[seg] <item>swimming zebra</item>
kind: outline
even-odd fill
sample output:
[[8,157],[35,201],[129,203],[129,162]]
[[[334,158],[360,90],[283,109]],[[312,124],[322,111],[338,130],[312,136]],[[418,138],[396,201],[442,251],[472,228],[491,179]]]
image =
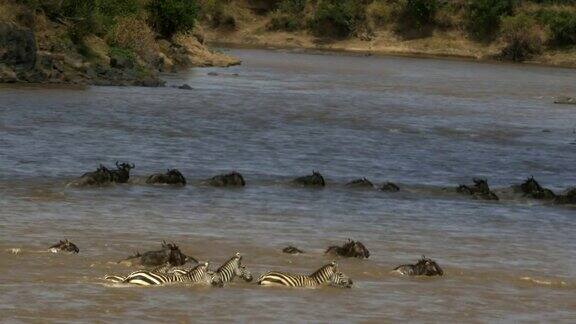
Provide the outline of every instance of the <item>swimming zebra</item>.
[[[253,278],[252,274],[247,270],[245,266],[241,264],[242,256],[239,252],[227,261],[219,268],[215,272],[213,276],[213,285],[222,286],[226,283],[230,282],[237,276],[243,279],[247,282],[251,282]],[[175,272],[180,272],[180,270],[175,270]]]
[[204,283],[208,284],[212,283],[213,277],[208,270],[208,262],[204,262],[189,270],[176,270],[172,273],[155,271],[153,270],[149,271],[143,270],[133,272],[126,277],[109,275],[105,276],[105,279],[115,282],[127,283],[144,286],[157,285],[162,285],[178,283]]
[[339,271],[336,262],[334,261],[322,267],[310,275],[293,274],[275,271],[271,271],[264,274],[258,279],[258,284],[269,286],[280,286],[297,287],[314,288],[325,284],[345,288],[350,288],[353,284],[352,280]]

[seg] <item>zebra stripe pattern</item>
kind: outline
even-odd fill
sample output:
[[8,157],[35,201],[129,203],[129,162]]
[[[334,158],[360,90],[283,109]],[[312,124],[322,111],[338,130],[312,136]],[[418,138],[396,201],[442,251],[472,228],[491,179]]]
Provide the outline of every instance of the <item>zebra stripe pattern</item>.
[[242,257],[240,253],[235,253],[237,254],[227,261],[219,268],[215,271],[213,278],[213,284],[216,285],[221,286],[226,283],[230,282],[237,276],[243,279],[247,282],[252,282],[253,278],[252,274],[241,264]]
[[350,288],[353,284],[352,280],[339,271],[336,263],[334,261],[322,267],[310,275],[295,274],[273,271],[264,274],[258,279],[258,284],[268,286],[282,286],[295,287],[314,288],[323,285],[330,285],[340,287]]
[[116,276],[106,276],[105,279],[115,282],[129,283],[142,286],[161,285],[180,283],[212,283],[212,276],[208,272],[208,262],[205,262],[188,271],[169,273],[163,273],[156,271],[136,271],[130,274],[126,277]]

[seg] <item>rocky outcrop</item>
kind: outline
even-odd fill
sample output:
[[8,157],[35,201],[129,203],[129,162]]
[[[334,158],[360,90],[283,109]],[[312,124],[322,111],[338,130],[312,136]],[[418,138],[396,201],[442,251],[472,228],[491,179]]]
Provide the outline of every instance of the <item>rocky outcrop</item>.
[[15,24],[0,22],[0,61],[5,64],[13,66],[16,68],[31,68],[34,66],[36,57],[36,48],[37,50],[34,34],[31,29],[19,26]]
[[20,80],[19,74],[23,74],[34,68],[36,61],[36,54],[37,48],[34,34],[31,29],[19,26],[13,23],[0,22],[0,82],[16,82]]
[[[157,40],[158,46],[154,47],[153,59],[146,60],[133,51],[108,45],[103,39],[94,35],[86,36],[75,44],[68,37],[65,26],[48,20],[41,14],[36,17],[42,21],[41,27],[28,28],[12,22],[0,22],[0,83],[16,82],[82,84],[128,86],[146,86],[153,87],[165,85],[159,77],[159,72],[174,72],[178,70],[193,67],[213,66],[224,67],[240,64],[239,60],[224,54],[212,51],[205,47],[199,39],[202,39],[201,31],[173,36],[172,40]],[[191,90],[187,86],[182,89]]]
[[190,67],[188,66],[201,67],[213,66],[220,67],[227,67],[235,65],[239,65],[241,61],[228,55],[210,50],[199,41],[198,38],[187,34],[180,35],[176,35],[172,40],[172,43],[165,42],[160,44],[162,50],[173,58],[172,62],[178,67]]

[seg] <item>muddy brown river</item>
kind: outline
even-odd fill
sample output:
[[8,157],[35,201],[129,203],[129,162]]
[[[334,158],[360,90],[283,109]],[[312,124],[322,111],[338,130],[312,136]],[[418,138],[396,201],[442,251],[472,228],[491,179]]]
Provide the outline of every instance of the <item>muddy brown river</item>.
[[[576,185],[576,109],[568,105],[553,105],[554,97],[576,95],[576,71],[568,69],[425,59],[306,54],[259,50],[231,50],[244,64],[230,69],[200,69],[165,76],[167,88],[110,87],[74,87],[0,86],[0,321],[5,322],[313,322],[572,322],[576,322],[576,208],[529,200],[511,192],[509,187],[531,176],[557,192]],[[371,252],[370,259],[338,259],[340,269],[354,280],[354,288],[286,289],[268,288],[238,281],[224,288],[178,286],[147,288],[112,285],[101,279],[105,274],[126,274],[135,269],[115,262],[135,252],[158,249],[162,240],[177,242],[185,253],[218,265],[238,251],[244,254],[244,264],[257,276],[268,269],[309,273],[331,260],[322,253],[330,245],[343,243],[348,237],[362,241]],[[118,160],[136,163],[131,183],[99,188],[72,188],[66,184],[102,163],[111,166]],[[433,258],[444,268],[444,277],[406,278],[389,272],[397,265],[414,262],[422,255]],[[502,199],[498,201],[481,201],[453,193],[450,189],[474,177],[486,177]],[[189,180],[185,188],[143,186],[143,176],[177,167]],[[248,185],[241,189],[210,188],[200,184],[203,179],[235,169],[243,174]],[[348,189],[343,184],[363,175],[378,184],[390,180],[402,187],[398,193]],[[308,174],[317,169],[325,176],[328,186],[319,190],[296,188],[286,184],[294,177]],[[66,237],[80,247],[79,255],[49,254],[45,248]],[[294,256],[280,252],[291,243],[307,253]],[[171,87],[185,82],[195,89],[188,91]],[[22,250],[16,256],[8,251],[14,247]]]

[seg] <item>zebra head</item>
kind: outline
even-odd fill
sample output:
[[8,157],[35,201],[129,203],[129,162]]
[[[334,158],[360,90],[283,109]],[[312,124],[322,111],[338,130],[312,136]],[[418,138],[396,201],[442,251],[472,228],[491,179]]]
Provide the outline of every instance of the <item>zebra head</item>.
[[252,274],[247,270],[245,266],[241,264],[242,258],[242,256],[238,251],[233,258],[232,257],[234,268],[233,267],[234,275],[239,277],[246,281],[246,282],[250,282],[254,279],[253,278]]
[[330,278],[330,284],[337,287],[344,288],[351,288],[353,284],[353,281],[347,276],[341,272],[335,272]]
[[323,267],[316,272],[323,272],[327,277],[329,284],[337,287],[346,288],[352,288],[353,281],[346,275],[339,271],[336,261],[333,261]]
[[236,275],[237,276],[241,278],[245,281],[247,282],[251,282],[253,279],[253,277],[250,271],[248,271],[244,265],[240,265],[235,271]]

